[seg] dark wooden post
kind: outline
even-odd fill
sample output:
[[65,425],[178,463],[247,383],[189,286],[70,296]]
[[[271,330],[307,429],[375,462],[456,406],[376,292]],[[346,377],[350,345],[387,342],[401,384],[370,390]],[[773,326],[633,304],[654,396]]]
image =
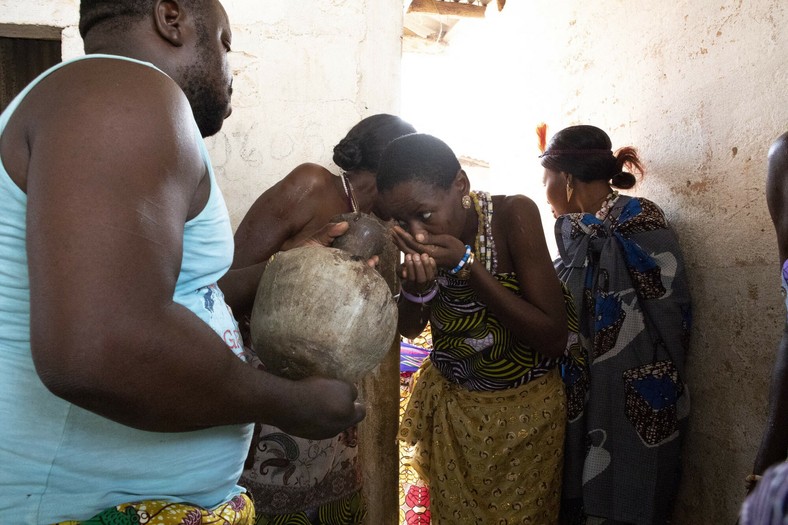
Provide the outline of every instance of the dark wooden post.
[[[363,493],[369,510],[365,525],[397,525],[399,516],[399,449],[396,436],[399,422],[399,376],[400,340],[397,334],[387,355],[378,367],[361,381],[359,389],[361,398],[365,401],[367,408],[366,418],[359,424],[359,453],[363,474]],[[399,280],[397,274],[399,252],[393,243],[389,243],[380,258],[379,270],[386,280],[394,294],[399,290]]]

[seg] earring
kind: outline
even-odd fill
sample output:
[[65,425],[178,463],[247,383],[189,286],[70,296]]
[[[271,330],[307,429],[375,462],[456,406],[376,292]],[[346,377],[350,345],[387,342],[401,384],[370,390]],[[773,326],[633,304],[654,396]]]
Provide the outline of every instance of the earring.
[[471,199],[469,195],[464,195],[461,200],[462,207],[465,209],[470,209],[472,203]]
[[567,201],[568,203],[571,199],[573,192],[573,188],[567,180],[566,189],[566,193]]

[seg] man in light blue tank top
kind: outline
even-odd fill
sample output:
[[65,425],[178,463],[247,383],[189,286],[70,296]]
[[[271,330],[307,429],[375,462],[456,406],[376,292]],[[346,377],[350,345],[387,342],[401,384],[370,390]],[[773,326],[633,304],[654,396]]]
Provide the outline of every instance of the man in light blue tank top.
[[[782,337],[778,347],[772,373],[769,397],[767,419],[762,438],[751,475],[746,478],[748,492],[752,490],[762,474],[772,465],[785,461],[788,456],[788,318],[787,316]],[[779,254],[781,265],[780,282],[784,299],[788,310],[788,132],[775,140],[769,151],[766,185],[767,204],[776,233]]]
[[[229,217],[202,139],[219,131],[230,111],[231,77],[227,61],[232,36],[226,14],[218,0],[82,0],[79,25],[88,55],[46,71],[18,96],[0,118],[0,482],[0,524],[37,524],[83,521],[97,516],[93,523],[130,523],[223,518],[226,523],[250,523],[254,512],[238,483],[254,422],[266,422],[294,435],[317,439],[330,437],[357,423],[365,414],[352,385],[324,378],[309,378],[296,382],[272,376],[246,364],[231,307],[252,298],[264,265],[228,274],[234,247]],[[346,224],[324,229],[325,241],[345,230]]]

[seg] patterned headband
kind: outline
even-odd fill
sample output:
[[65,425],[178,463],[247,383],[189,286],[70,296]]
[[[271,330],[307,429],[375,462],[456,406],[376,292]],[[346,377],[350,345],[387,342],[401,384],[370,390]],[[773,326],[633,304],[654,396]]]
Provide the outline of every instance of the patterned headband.
[[557,149],[552,149],[546,151],[538,157],[541,158],[547,156],[569,155],[580,156],[593,155],[604,154],[608,154],[613,155],[612,150],[598,149],[567,150]]

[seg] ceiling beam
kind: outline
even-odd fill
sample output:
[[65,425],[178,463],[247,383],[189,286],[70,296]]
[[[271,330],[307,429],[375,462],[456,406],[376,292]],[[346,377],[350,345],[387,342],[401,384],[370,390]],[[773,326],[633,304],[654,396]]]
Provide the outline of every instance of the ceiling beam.
[[425,13],[466,18],[483,18],[485,15],[486,5],[474,5],[457,1],[431,0],[412,0],[408,8],[408,12],[419,13]]
[[0,37],[13,38],[22,38],[48,40],[61,40],[61,35],[64,28],[50,26],[38,25],[23,25],[0,23]]

